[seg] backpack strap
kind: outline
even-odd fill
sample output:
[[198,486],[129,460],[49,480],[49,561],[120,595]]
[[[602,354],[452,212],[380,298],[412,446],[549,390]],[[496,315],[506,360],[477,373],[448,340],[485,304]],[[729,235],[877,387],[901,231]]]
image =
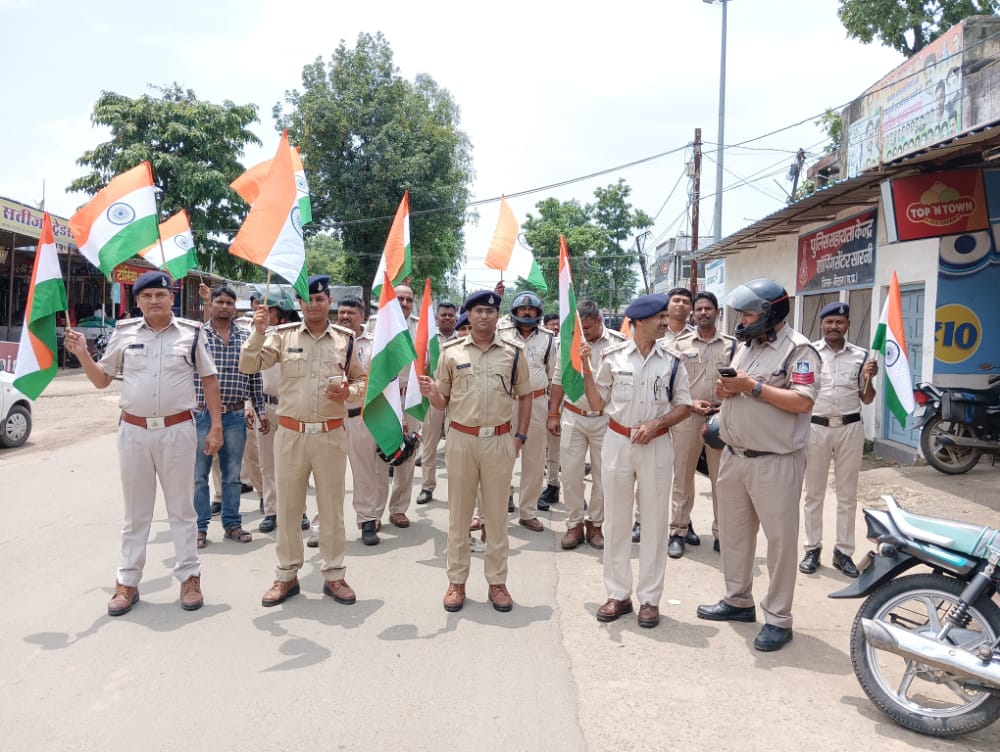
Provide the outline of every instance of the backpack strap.
[[668,386],[668,399],[672,404],[675,379],[679,364],[679,359],[675,355]]
[[202,326],[198,325],[195,331],[195,335],[192,343],[191,352],[191,363],[197,372],[198,367],[198,362],[196,358],[197,347]]

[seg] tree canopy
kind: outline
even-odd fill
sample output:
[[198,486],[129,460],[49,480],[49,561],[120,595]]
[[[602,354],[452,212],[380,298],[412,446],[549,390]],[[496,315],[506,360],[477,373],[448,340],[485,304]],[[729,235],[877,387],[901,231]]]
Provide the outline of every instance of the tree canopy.
[[558,294],[558,268],[559,236],[564,234],[570,254],[575,288],[578,299],[591,299],[603,308],[616,309],[631,301],[637,289],[636,265],[638,256],[627,240],[650,226],[654,223],[644,211],[633,209],[627,200],[632,190],[622,178],[616,183],[594,190],[596,202],[584,205],[575,200],[561,202],[554,198],[547,198],[536,204],[540,216],[528,215],[522,226],[526,241],[532,248],[549,288],[548,296],[554,300]]
[[174,83],[168,86],[150,86],[160,95],[134,98],[107,91],[102,92],[93,109],[91,122],[111,128],[111,139],[86,152],[76,161],[79,165],[91,168],[91,172],[73,181],[68,190],[95,194],[115,176],[147,160],[151,163],[157,190],[161,221],[181,209],[187,209],[201,265],[225,276],[238,277],[254,270],[246,263],[228,253],[227,248],[245,216],[246,207],[231,191],[228,184],[244,171],[240,159],[247,144],[259,145],[260,141],[247,127],[258,120],[256,104],[238,105],[230,101],[216,104],[199,100],[193,91]]
[[850,37],[855,38],[867,44],[877,39],[883,44],[909,57],[920,51],[949,28],[968,16],[993,14],[1000,10],[1000,0],[840,0],[838,14]]
[[300,146],[310,188],[314,227],[306,227],[306,233],[329,229],[344,243],[343,281],[369,290],[392,220],[405,189],[410,192],[411,240],[414,278],[440,280],[456,269],[463,250],[463,228],[472,175],[470,141],[459,127],[460,111],[449,92],[424,73],[411,82],[402,78],[393,63],[393,52],[382,35],[361,33],[353,50],[342,41],[326,64],[320,58],[302,69],[302,90],[286,91],[284,102],[275,105],[273,113],[278,129],[287,128],[292,143]]

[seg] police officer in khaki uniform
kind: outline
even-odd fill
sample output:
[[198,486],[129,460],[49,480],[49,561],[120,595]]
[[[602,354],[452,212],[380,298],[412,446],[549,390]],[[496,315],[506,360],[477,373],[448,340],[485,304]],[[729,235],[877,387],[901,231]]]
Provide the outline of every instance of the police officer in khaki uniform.
[[585,342],[581,347],[585,393],[591,410],[603,410],[608,416],[608,430],[602,449],[606,520],[606,538],[602,571],[609,600],[597,610],[597,621],[610,622],[632,611],[632,575],[629,524],[637,502],[648,531],[640,543],[638,576],[635,589],[641,606],[636,618],[640,627],[651,628],[659,624],[659,608],[665,577],[669,500],[663,491],[670,486],[673,463],[670,429],[688,416],[691,402],[686,373],[675,353],[660,340],[668,325],[667,312],[668,298],[663,295],[646,295],[636,298],[624,311],[632,322],[632,339],[606,349],[596,374],[590,370],[591,346]]
[[850,324],[848,303],[833,302],[823,308],[819,315],[823,338],[813,343],[822,360],[819,391],[812,413],[806,465],[804,506],[805,554],[798,567],[801,572],[811,575],[818,568],[822,541],[823,506],[830,463],[833,459],[837,502],[836,525],[836,543],[833,553],[833,565],[849,577],[857,577],[859,573],[851,557],[855,544],[855,519],[857,503],[857,488],[864,448],[864,431],[861,419],[861,404],[870,404],[875,397],[874,378],[878,370],[876,361],[868,358],[867,350],[845,341]]
[[[511,325],[498,327],[499,333],[522,346],[529,370],[532,387],[532,402],[523,406],[531,412],[527,437],[527,448],[521,451],[521,470],[518,503],[520,525],[534,532],[541,532],[545,528],[537,516],[537,501],[541,495],[544,480],[547,436],[546,423],[547,394],[558,355],[555,351],[553,333],[541,326],[542,300],[534,292],[522,292],[514,296],[511,305]],[[515,420],[519,421],[521,404],[515,408]]]
[[[552,504],[558,504],[560,499],[560,435],[549,430],[546,439],[546,468],[545,477],[546,485],[536,504],[539,511],[549,511]],[[543,315],[542,326],[551,332],[555,338],[554,346],[558,352],[559,346],[559,332],[560,328],[559,313],[551,312]],[[555,363],[557,369],[559,365],[558,356]]]
[[[417,504],[426,504],[433,500],[433,492],[436,488],[437,480],[437,459],[438,445],[443,432],[446,415],[433,406],[429,406],[421,428],[420,465],[422,472],[421,490],[416,499]],[[453,302],[443,301],[437,304],[436,317],[438,353],[445,344],[456,336],[456,327],[457,307]]]
[[[435,379],[425,375],[419,378],[421,392],[439,410],[448,410],[449,417],[446,441],[446,462],[449,472],[448,494],[449,518],[447,561],[448,588],[443,603],[445,610],[455,612],[463,607],[471,559],[469,529],[476,501],[477,490],[481,492],[481,507],[488,533],[484,559],[485,576],[489,585],[489,600],[497,611],[510,611],[514,603],[506,586],[509,544],[507,530],[506,499],[517,455],[526,442],[533,397],[528,365],[522,347],[496,332],[501,297],[497,293],[485,290],[471,294],[464,304],[473,328],[470,335],[449,342],[442,350]],[[519,408],[517,426],[512,428],[513,401],[516,397]]]
[[261,306],[254,313],[254,330],[241,352],[240,369],[251,374],[281,363],[277,432],[275,437],[278,495],[277,565],[275,582],[262,598],[263,606],[276,606],[300,591],[297,573],[304,561],[304,547],[298,524],[304,512],[307,486],[311,472],[316,482],[316,500],[320,518],[319,547],[323,560],[324,592],[343,604],[354,604],[357,596],[345,581],[345,538],[343,514],[348,439],[342,425],[346,416],[345,401],[362,399],[365,382],[363,369],[354,350],[353,332],[331,324],[327,316],[332,303],[328,276],[320,275],[308,279],[309,301],[303,301],[304,322],[282,325],[265,336],[269,313]]
[[132,291],[143,316],[118,322],[100,362],[95,364],[88,352],[84,335],[69,329],[65,347],[79,359],[90,381],[99,389],[106,388],[120,371],[122,375],[118,444],[125,515],[121,536],[121,553],[114,596],[107,605],[110,617],[126,614],[139,599],[138,585],[142,575],[155,502],[157,478],[162,486],[175,552],[174,576],[181,582],[181,608],[194,611],[203,605],[197,549],[197,517],[193,502],[197,436],[192,410],[197,406],[194,373],[200,375],[211,424],[205,442],[205,454],[217,453],[223,441],[219,386],[215,366],[200,335],[198,323],[173,317],[173,281],[162,271],[149,271],[137,277]]
[[[274,445],[278,416],[277,411],[281,366],[277,363],[269,368],[261,371],[261,380],[266,412],[270,431],[253,430],[249,432],[256,434],[262,489],[262,508],[263,516],[258,529],[265,533],[273,532],[277,526],[277,490]],[[269,317],[269,325],[265,332],[269,333],[280,323],[281,311],[279,301],[270,299],[266,303]]]
[[719,550],[717,519],[718,515],[717,507],[716,484],[721,451],[705,445],[700,434],[707,419],[718,407],[718,401],[715,397],[715,383],[718,376],[718,368],[729,366],[735,351],[736,339],[717,330],[718,302],[714,294],[702,291],[695,295],[693,313],[697,328],[682,332],[674,340],[674,346],[687,370],[692,399],[691,415],[672,430],[675,457],[671,503],[672,507],[669,533],[668,554],[671,558],[683,557],[686,544],[699,546],[700,540],[693,530],[690,518],[695,496],[694,478],[701,451],[705,452],[712,492],[713,517],[712,532],[715,538],[715,551]]
[[[547,427],[550,434],[561,437],[560,454],[562,459],[561,478],[564,492],[563,499],[568,512],[566,532],[561,541],[562,549],[574,549],[586,540],[593,548],[603,549],[604,495],[602,472],[601,452],[609,420],[603,410],[592,410],[585,395],[573,402],[566,399],[562,384],[561,358],[557,357],[550,394]],[[596,304],[585,299],[577,305],[583,337],[590,347],[590,369],[596,370],[606,349],[626,341],[625,336],[604,326],[602,314]],[[585,504],[585,467],[588,451],[590,456],[592,485],[589,502]]]
[[756,611],[752,594],[753,571],[758,529],[762,526],[767,540],[767,565],[770,579],[767,595],[760,601],[767,622],[753,642],[759,651],[779,650],[792,639],[792,605],[795,588],[799,508],[811,414],[818,389],[820,358],[808,340],[785,322],[791,306],[786,291],[772,279],[757,278],[735,288],[725,302],[739,314],[735,335],[741,342],[731,363],[735,375],[720,375],[715,396],[721,398],[720,433],[727,446],[721,460],[718,481],[720,539],[726,595],[716,604],[698,606],[697,617],[709,620],[755,622]]

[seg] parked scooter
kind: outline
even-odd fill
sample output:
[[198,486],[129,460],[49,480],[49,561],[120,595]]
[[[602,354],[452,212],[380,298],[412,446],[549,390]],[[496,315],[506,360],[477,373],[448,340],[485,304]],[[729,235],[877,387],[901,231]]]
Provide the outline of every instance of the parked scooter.
[[[926,735],[948,737],[977,731],[1000,718],[1000,609],[994,599],[1000,580],[1000,529],[907,513],[890,495],[884,495],[885,510],[864,509],[868,537],[877,547],[858,564],[862,574],[849,587],[831,594],[830,598],[867,598],[855,617],[849,649],[855,673],[869,700],[901,726]],[[900,577],[906,571],[922,563],[932,571]]]
[[993,455],[994,465],[1000,449],[1000,375],[991,377],[988,389],[940,387],[924,382],[918,383],[914,390],[914,398],[918,406],[916,427],[921,429],[920,442],[922,452],[928,463],[938,471],[948,474],[962,474],[976,466],[984,453]]

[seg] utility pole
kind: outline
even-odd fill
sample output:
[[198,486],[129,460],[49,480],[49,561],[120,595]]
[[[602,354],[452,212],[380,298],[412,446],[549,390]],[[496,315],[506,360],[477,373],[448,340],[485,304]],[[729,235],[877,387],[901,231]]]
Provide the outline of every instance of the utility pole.
[[647,230],[635,238],[636,250],[643,279],[645,294],[652,292],[649,281],[647,267],[647,263],[644,251],[644,242],[652,233]]
[[694,139],[694,159],[693,182],[691,194],[691,255],[689,289],[693,294],[697,292],[698,276],[698,269],[697,252],[699,245],[700,183],[702,155],[701,150],[702,144],[701,129],[696,127]]
[[791,166],[789,172],[789,176],[792,180],[792,188],[789,203],[793,203],[796,199],[796,194],[801,173],[806,157],[804,150],[800,148],[797,152],[795,161]]

